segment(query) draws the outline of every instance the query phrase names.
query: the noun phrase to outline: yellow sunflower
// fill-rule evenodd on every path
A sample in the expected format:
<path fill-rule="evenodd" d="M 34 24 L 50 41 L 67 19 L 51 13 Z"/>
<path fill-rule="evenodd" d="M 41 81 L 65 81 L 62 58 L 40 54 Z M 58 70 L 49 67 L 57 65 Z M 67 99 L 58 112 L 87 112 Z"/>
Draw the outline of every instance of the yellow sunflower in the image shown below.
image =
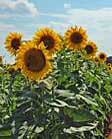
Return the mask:
<path fill-rule="evenodd" d="M 44 44 L 44 45 L 51 55 L 52 54 L 53 54 L 58 51 L 62 48 L 61 43 L 61 39 L 59 35 L 51 29 L 46 27 L 47 28 L 42 28 L 38 31 L 36 32 L 34 37 L 33 38 L 33 42 L 38 46 L 42 41 Z"/>
<path fill-rule="evenodd" d="M 90 58 L 92 58 L 96 55 L 97 49 L 96 44 L 94 42 L 90 41 L 89 41 L 84 48 L 84 49 L 86 52 L 86 56 Z"/>
<path fill-rule="evenodd" d="M 99 60 L 97 56 L 94 56 L 92 60 L 97 64 L 99 63 Z"/>
<path fill-rule="evenodd" d="M 67 47 L 72 50 L 79 50 L 83 48 L 86 44 L 87 42 L 87 38 L 86 31 L 82 28 L 80 27 L 79 29 L 76 25 L 76 27 L 72 27 L 65 32 L 64 39 Z"/>
<path fill-rule="evenodd" d="M 98 54 L 98 58 L 100 63 L 104 63 L 106 61 L 107 57 L 107 56 L 104 52 L 101 52 Z"/>
<path fill-rule="evenodd" d="M 112 67 L 112 64 L 110 63 L 107 64 L 108 67 Z"/>
<path fill-rule="evenodd" d="M 11 32 L 11 34 L 10 32 L 6 38 L 5 44 L 7 51 L 9 51 L 12 55 L 16 54 L 16 51 L 20 48 L 21 42 L 22 34 L 15 32 Z"/>
<path fill-rule="evenodd" d="M 52 72 L 52 65 L 50 61 L 51 60 L 51 56 L 50 56 L 48 51 L 45 48 L 44 44 L 42 43 L 39 44 L 38 47 L 32 42 L 31 41 L 27 42 L 21 45 L 23 46 L 19 48 L 17 53 L 16 60 L 16 69 L 20 69 L 23 74 L 27 77 L 32 80 L 40 80 L 47 76 L 47 75 L 51 70 Z"/>
<path fill-rule="evenodd" d="M 107 67 L 108 72 L 112 73 L 112 64 L 110 62 L 109 64 L 108 62 Z"/>

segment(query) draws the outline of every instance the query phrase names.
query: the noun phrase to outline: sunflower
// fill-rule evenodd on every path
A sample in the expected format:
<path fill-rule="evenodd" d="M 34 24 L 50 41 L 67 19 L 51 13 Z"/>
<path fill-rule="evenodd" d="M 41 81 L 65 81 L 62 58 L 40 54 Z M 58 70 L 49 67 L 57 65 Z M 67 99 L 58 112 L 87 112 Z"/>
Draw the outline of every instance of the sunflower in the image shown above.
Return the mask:
<path fill-rule="evenodd" d="M 9 51 L 12 55 L 16 54 L 16 52 L 19 48 L 21 44 L 21 42 L 22 34 L 14 32 L 10 32 L 12 33 L 9 33 L 7 37 L 6 36 L 6 40 L 5 43 L 7 51 Z"/>
<path fill-rule="evenodd" d="M 96 55 L 97 49 L 96 44 L 94 42 L 90 41 L 89 41 L 85 47 L 84 48 L 85 52 L 86 50 L 86 56 L 90 58 L 92 58 Z"/>
<path fill-rule="evenodd" d="M 61 49 L 62 45 L 61 47 L 61 39 L 59 35 L 51 29 L 46 27 L 47 28 L 42 28 L 38 31 L 36 32 L 34 37 L 33 38 L 33 42 L 38 46 L 42 41 L 44 44 L 44 45 L 51 55 L 52 54 L 53 54 Z"/>
<path fill-rule="evenodd" d="M 51 56 L 50 56 L 48 51 L 45 48 L 44 44 L 42 43 L 39 44 L 38 47 L 32 42 L 31 41 L 27 42 L 21 45 L 23 46 L 19 48 L 17 53 L 16 60 L 16 69 L 20 69 L 23 74 L 27 77 L 32 80 L 40 80 L 44 78 L 51 70 L 52 72 L 52 66 L 50 62 L 51 58 Z"/>
<path fill-rule="evenodd" d="M 112 67 L 112 64 L 110 63 L 107 64 L 108 67 Z"/>
<path fill-rule="evenodd" d="M 107 56 L 104 52 L 100 52 L 98 55 L 99 62 L 102 63 L 106 62 L 107 58 Z"/>
<path fill-rule="evenodd" d="M 94 56 L 92 60 L 97 64 L 99 63 L 99 60 L 97 56 Z"/>
<path fill-rule="evenodd" d="M 83 48 L 86 44 L 87 42 L 87 38 L 86 31 L 80 27 L 79 29 L 77 26 L 73 28 L 74 27 L 72 27 L 65 32 L 64 39 L 67 47 L 72 50 L 79 50 Z"/>
<path fill-rule="evenodd" d="M 108 62 L 107 67 L 108 72 L 110 72 L 111 74 L 112 70 L 112 64 L 110 62 L 109 64 Z"/>

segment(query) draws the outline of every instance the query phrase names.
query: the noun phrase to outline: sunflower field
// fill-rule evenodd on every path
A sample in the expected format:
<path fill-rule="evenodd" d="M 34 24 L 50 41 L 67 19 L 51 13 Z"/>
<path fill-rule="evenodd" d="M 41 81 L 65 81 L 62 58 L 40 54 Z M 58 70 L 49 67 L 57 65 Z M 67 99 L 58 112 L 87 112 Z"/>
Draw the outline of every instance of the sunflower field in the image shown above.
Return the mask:
<path fill-rule="evenodd" d="M 0 56 L 0 139 L 70 139 L 112 139 L 112 57 L 107 56 L 104 52 L 99 52 L 95 42 L 91 41 L 88 36 L 86 30 L 81 27 L 75 26 L 65 31 L 64 35 L 61 35 L 53 30 L 47 27 L 37 30 L 33 37 L 29 40 L 24 41 L 23 37 L 21 33 L 13 32 L 9 33 L 6 38 L 4 45 L 9 54 L 15 58 L 15 64 L 7 64 L 3 62 L 3 58 L 4 57 Z"/>

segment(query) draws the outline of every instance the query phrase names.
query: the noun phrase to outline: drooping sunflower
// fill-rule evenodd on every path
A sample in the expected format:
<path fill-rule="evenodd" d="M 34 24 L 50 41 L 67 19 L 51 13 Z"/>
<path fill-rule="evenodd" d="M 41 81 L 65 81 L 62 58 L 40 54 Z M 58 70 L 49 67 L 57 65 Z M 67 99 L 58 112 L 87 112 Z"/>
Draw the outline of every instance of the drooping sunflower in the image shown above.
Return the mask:
<path fill-rule="evenodd" d="M 44 45 L 49 52 L 50 55 L 51 53 L 51 55 L 58 51 L 62 48 L 61 42 L 61 38 L 60 37 L 56 32 L 51 29 L 47 27 L 46 28 L 42 28 L 38 31 L 36 32 L 33 38 L 33 42 L 38 46 L 42 41 L 44 44 Z"/>
<path fill-rule="evenodd" d="M 17 51 L 20 47 L 21 43 L 22 34 L 15 32 L 11 32 L 11 34 L 10 32 L 6 38 L 5 43 L 5 44 L 7 51 L 8 51 L 13 55 L 15 55 Z"/>
<path fill-rule="evenodd" d="M 92 58 L 96 55 L 97 49 L 96 44 L 94 42 L 90 41 L 85 45 L 84 49 L 86 52 L 86 56 L 90 58 Z"/>
<path fill-rule="evenodd" d="M 83 48 L 86 44 L 87 42 L 87 38 L 86 31 L 82 28 L 80 27 L 79 29 L 76 25 L 76 27 L 72 27 L 68 29 L 65 33 L 64 38 L 66 45 L 66 47 L 72 50 L 79 50 Z"/>
<path fill-rule="evenodd" d="M 45 48 L 44 44 L 42 43 L 39 44 L 38 47 L 32 42 L 31 41 L 27 42 L 21 45 L 23 46 L 19 48 L 17 53 L 16 60 L 16 69 L 20 69 L 23 74 L 27 77 L 32 80 L 40 80 L 47 76 L 47 75 L 51 70 L 52 72 L 52 65 L 50 61 L 51 60 L 51 56 L 50 56 L 48 51 Z"/>
<path fill-rule="evenodd" d="M 98 55 L 99 62 L 102 63 L 106 62 L 107 56 L 104 52 L 100 52 Z"/>

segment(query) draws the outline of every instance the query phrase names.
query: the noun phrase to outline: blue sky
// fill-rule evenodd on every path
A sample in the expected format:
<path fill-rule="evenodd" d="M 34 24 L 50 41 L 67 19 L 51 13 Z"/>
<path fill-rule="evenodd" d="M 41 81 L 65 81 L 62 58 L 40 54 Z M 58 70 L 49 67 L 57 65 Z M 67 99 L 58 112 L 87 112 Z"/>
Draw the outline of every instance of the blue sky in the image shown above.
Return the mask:
<path fill-rule="evenodd" d="M 4 48 L 4 42 L 5 38 L 9 31 L 10 32 L 15 32 L 15 31 L 23 33 L 24 40 L 31 39 L 34 33 L 39 28 L 45 26 L 51 27 L 52 28 L 58 32 L 63 34 L 66 29 L 71 26 L 75 26 L 76 25 L 84 27 L 87 31 L 88 37 L 89 35 L 89 40 L 91 40 L 95 41 L 99 49 L 99 51 L 105 51 L 108 55 L 112 55 L 112 48 L 111 44 L 112 36 L 112 0 L 1 0 L 0 3 L 0 55 L 4 55 L 5 61 L 12 62 L 13 58 L 11 58 Z"/>

